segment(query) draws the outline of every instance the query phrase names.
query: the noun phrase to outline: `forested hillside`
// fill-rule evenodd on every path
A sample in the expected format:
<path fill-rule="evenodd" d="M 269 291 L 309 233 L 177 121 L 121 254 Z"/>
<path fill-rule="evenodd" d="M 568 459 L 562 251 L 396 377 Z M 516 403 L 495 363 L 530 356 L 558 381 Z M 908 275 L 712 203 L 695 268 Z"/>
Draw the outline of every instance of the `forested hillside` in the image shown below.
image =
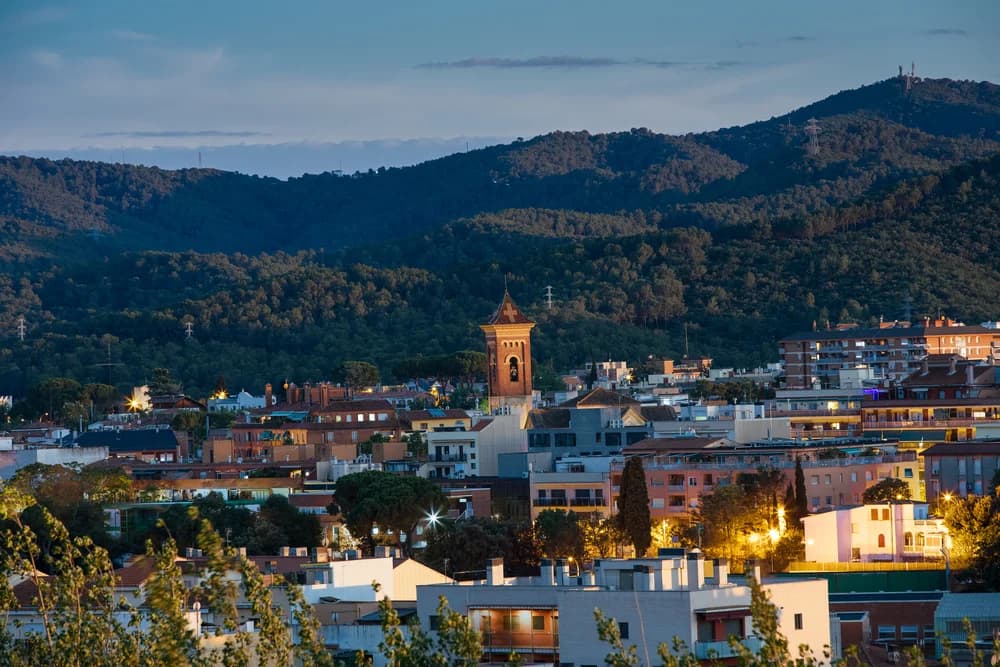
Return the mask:
<path fill-rule="evenodd" d="M 686 324 L 692 353 L 713 354 L 721 364 L 749 365 L 775 359 L 777 338 L 814 321 L 898 319 L 908 296 L 916 314 L 944 312 L 974 322 L 998 317 L 1000 205 L 1000 94 L 993 84 L 923 80 L 908 94 L 895 79 L 840 94 L 777 119 L 705 134 L 673 137 L 637 130 L 612 134 L 560 133 L 444 158 L 423 165 L 349 177 L 325 174 L 282 182 L 208 170 L 169 171 L 117 165 L 0 157 L 0 323 L 0 393 L 19 393 L 45 375 L 70 375 L 82 380 L 108 380 L 107 349 L 112 344 L 112 383 L 140 382 L 156 367 L 170 367 L 194 393 L 209 391 L 220 372 L 233 388 L 258 389 L 266 381 L 321 379 L 346 358 L 374 361 L 387 377 L 405 359 L 482 347 L 478 327 L 501 297 L 505 274 L 517 302 L 537 321 L 535 353 L 540 366 L 560 370 L 594 358 L 681 354 Z M 808 117 L 821 120 L 820 154 L 808 155 L 801 126 Z M 23 344 L 13 334 L 22 315 L 30 327 Z M 544 285 L 552 285 L 556 304 L 548 311 L 542 299 Z M 194 322 L 195 339 L 185 342 L 182 322 Z"/>

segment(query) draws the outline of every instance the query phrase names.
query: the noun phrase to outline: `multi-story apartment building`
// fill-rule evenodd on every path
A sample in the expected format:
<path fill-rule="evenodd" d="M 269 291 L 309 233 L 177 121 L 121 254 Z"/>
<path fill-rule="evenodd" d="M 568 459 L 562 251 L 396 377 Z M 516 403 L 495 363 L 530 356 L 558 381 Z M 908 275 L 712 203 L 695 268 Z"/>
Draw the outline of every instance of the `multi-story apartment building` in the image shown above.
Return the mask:
<path fill-rule="evenodd" d="M 980 495 L 993 492 L 991 486 L 1000 469 L 1000 441 L 981 441 L 956 443 L 947 442 L 934 444 L 921 453 L 924 460 L 927 500 L 934 502 L 946 501 L 952 493 L 963 498 L 969 494 Z"/>
<path fill-rule="evenodd" d="M 585 454 L 602 455 L 617 453 L 624 447 L 650 437 L 654 434 L 654 422 L 673 418 L 675 413 L 670 406 L 644 406 L 630 397 L 599 387 L 584 395 L 552 408 L 533 409 L 528 415 L 528 451 L 549 451 L 555 457 Z"/>
<path fill-rule="evenodd" d="M 981 326 L 968 326 L 950 319 L 925 319 L 921 324 L 899 323 L 883 323 L 877 328 L 862 328 L 851 325 L 840 325 L 836 328 L 795 334 L 779 341 L 780 357 L 785 370 L 785 384 L 788 389 L 835 388 L 839 387 L 841 371 L 868 368 L 873 379 L 900 379 L 920 369 L 922 358 L 932 354 L 957 354 L 972 360 L 996 359 L 1000 353 L 1000 328 Z"/>
<path fill-rule="evenodd" d="M 729 579 L 727 562 L 716 561 L 708 578 L 703 554 L 665 548 L 659 557 L 631 560 L 603 559 L 595 562 L 593 570 L 575 573 L 571 564 L 543 559 L 539 578 L 504 578 L 502 559 L 493 559 L 488 563 L 486 581 L 479 585 L 433 585 L 417 587 L 417 615 L 422 628 L 436 630 L 438 599 L 444 597 L 452 609 L 468 617 L 473 628 L 482 635 L 483 663 L 502 662 L 514 651 L 527 663 L 588 666 L 601 664 L 609 649 L 598 637 L 593 611 L 597 607 L 616 621 L 625 646 L 635 645 L 639 655 L 656 656 L 658 644 L 680 638 L 703 664 L 733 662 L 738 654 L 729 641 L 730 636 L 754 652 L 761 648 L 761 640 L 754 635 L 750 620 L 751 591 L 744 577 Z M 764 580 L 762 585 L 780 611 L 777 623 L 791 646 L 810 645 L 823 663 L 822 648 L 830 644 L 830 624 L 827 582 L 818 579 Z M 751 571 L 760 580 L 759 568 Z"/>
<path fill-rule="evenodd" d="M 613 512 L 609 500 L 611 496 L 610 476 L 608 472 L 575 471 L 530 473 L 529 477 L 532 521 L 543 511 L 549 509 L 572 511 L 578 514 L 606 518 Z"/>
<path fill-rule="evenodd" d="M 796 459 L 800 460 L 804 473 L 811 511 L 859 503 L 865 489 L 889 477 L 902 479 L 910 485 L 912 497 L 921 498 L 923 493 L 916 454 L 912 451 L 895 453 L 895 443 L 882 443 L 885 447 L 877 448 L 861 443 L 836 448 L 820 443 L 807 447 L 785 443 L 753 443 L 747 447 L 710 439 L 689 439 L 690 447 L 681 446 L 643 460 L 652 519 L 685 518 L 698 506 L 701 494 L 710 493 L 719 486 L 734 484 L 741 473 L 751 473 L 762 467 L 775 468 L 782 472 L 787 484 L 794 484 Z M 611 461 L 611 497 L 616 502 L 624 463 L 619 461 Z M 648 452 L 652 444 L 648 441 L 635 446 L 635 452 Z M 626 449 L 626 456 L 634 451 Z"/>

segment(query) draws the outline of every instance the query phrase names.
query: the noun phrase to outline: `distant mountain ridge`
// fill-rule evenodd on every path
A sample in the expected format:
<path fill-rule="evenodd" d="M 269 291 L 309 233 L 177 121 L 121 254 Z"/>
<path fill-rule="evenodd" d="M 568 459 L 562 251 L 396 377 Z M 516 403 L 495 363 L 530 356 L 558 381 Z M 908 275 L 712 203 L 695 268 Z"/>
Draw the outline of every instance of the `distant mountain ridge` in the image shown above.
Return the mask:
<path fill-rule="evenodd" d="M 176 171 L 102 163 L 0 157 L 0 219 L 6 238 L 0 261 L 21 257 L 58 256 L 85 248 L 92 252 L 145 249 L 255 252 L 320 247 L 332 250 L 382 239 L 407 237 L 461 218 L 508 209 L 531 208 L 562 209 L 601 214 L 640 210 L 654 214 L 665 227 L 691 224 L 713 228 L 756 224 L 762 219 L 813 212 L 912 177 L 930 173 L 1000 150 L 1000 88 L 995 84 L 923 79 L 908 93 L 896 78 L 835 95 L 782 117 L 713 132 L 675 137 L 642 129 L 608 134 L 556 132 L 525 141 L 456 154 L 411 167 L 344 176 L 327 173 L 282 181 L 211 170 L 188 169 Z M 815 157 L 805 155 L 803 124 L 810 116 L 820 119 L 822 151 Z"/>

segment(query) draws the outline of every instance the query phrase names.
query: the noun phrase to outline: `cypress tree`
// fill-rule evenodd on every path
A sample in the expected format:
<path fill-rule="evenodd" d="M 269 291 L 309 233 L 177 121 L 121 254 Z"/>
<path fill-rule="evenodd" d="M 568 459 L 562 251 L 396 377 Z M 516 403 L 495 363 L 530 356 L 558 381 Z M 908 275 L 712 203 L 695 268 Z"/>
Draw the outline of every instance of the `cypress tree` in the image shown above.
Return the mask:
<path fill-rule="evenodd" d="M 809 515 L 809 506 L 806 487 L 805 483 L 804 472 L 801 465 L 801 460 L 797 458 L 795 469 L 795 503 L 796 519 L 800 519 Z"/>
<path fill-rule="evenodd" d="M 618 518 L 619 527 L 635 548 L 636 557 L 642 557 L 650 546 L 651 540 L 651 521 L 648 495 L 642 461 L 638 456 L 627 459 L 622 475 Z"/>

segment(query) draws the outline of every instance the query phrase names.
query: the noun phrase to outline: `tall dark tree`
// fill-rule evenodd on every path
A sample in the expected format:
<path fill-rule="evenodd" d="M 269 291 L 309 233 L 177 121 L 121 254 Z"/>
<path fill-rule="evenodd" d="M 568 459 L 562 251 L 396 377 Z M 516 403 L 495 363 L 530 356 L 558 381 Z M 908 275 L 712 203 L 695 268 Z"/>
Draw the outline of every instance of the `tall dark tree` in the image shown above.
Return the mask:
<path fill-rule="evenodd" d="M 636 556 L 641 557 L 645 554 L 651 542 L 651 521 L 648 494 L 642 460 L 638 457 L 631 457 L 626 462 L 622 475 L 618 520 L 620 528 L 635 548 Z"/>
<path fill-rule="evenodd" d="M 592 361 L 591 364 L 587 379 L 587 386 L 588 390 L 592 390 L 598 379 L 597 365 L 596 361 Z"/>
<path fill-rule="evenodd" d="M 800 460 L 797 458 L 795 469 L 795 517 L 797 521 L 809 515 L 809 506 L 804 474 Z"/>

